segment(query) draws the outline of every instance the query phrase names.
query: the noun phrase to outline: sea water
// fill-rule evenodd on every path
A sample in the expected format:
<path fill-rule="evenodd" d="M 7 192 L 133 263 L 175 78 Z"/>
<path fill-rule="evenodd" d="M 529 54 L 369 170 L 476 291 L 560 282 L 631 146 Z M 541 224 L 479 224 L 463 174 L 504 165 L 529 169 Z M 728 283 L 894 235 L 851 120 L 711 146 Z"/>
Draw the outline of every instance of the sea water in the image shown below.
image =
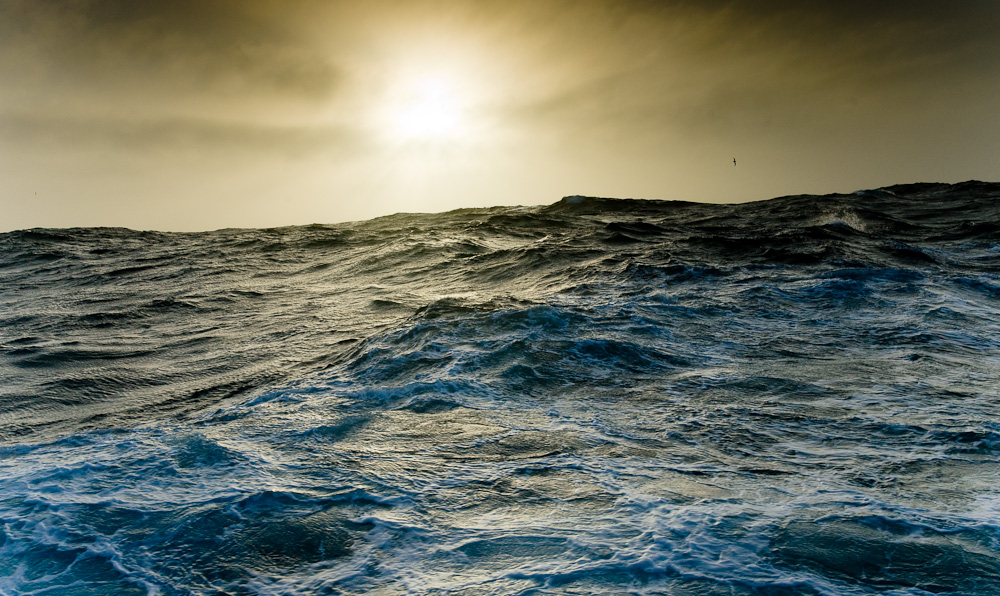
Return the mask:
<path fill-rule="evenodd" d="M 433 215 L 396 215 L 359 223 L 182 234 L 109 229 L 37 229 L 0 234 L 0 595 L 651 594 L 714 596 L 1000 594 L 1000 184 L 904 185 L 846 195 L 796 196 L 736 205 L 568 197 L 550 206 L 468 209 Z"/>

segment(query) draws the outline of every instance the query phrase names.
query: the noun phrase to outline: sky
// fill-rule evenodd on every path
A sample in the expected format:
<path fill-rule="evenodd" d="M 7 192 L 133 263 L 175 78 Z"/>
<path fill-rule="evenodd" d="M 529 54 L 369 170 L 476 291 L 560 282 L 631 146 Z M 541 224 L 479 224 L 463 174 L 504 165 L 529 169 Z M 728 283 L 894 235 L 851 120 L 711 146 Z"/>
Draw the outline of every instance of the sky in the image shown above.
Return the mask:
<path fill-rule="evenodd" d="M 434 212 L 466 207 L 547 204 L 571 194 L 712 202 L 742 202 L 792 194 L 822 194 L 922 181 L 1000 180 L 1000 1 L 732 0 L 335 1 L 293 0 L 0 0 L 0 231 L 37 227 L 113 226 L 180 231 L 355 221 L 398 212 Z"/>

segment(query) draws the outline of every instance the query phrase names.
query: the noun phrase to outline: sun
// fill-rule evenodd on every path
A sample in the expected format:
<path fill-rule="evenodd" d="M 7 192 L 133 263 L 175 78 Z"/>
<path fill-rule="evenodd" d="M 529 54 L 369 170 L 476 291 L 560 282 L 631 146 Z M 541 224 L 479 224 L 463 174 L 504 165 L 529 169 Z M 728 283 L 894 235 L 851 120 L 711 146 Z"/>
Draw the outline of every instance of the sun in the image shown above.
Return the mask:
<path fill-rule="evenodd" d="M 464 106 L 459 93 L 451 81 L 438 77 L 424 77 L 410 84 L 400 97 L 391 117 L 394 132 L 405 140 L 441 140 L 460 136 L 464 123 Z"/>

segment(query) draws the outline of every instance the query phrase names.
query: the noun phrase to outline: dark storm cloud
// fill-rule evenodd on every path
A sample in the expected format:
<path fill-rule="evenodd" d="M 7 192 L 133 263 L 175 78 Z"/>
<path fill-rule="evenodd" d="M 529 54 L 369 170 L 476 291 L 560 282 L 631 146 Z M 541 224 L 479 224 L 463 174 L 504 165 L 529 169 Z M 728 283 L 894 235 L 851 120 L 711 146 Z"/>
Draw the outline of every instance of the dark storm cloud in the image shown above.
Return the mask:
<path fill-rule="evenodd" d="M 152 155 L 201 151 L 207 159 L 226 153 L 269 152 L 276 156 L 298 154 L 333 145 L 357 144 L 357 136 L 349 131 L 323 124 L 308 128 L 271 121 L 270 115 L 280 116 L 290 107 L 320 105 L 336 92 L 341 76 L 330 57 L 296 37 L 295 30 L 265 3 L 218 0 L 49 0 L 4 0 L 0 2 L 0 102 L 0 143 L 10 151 L 43 151 L 50 154 L 118 151 Z"/>
<path fill-rule="evenodd" d="M 545 93 L 514 106 L 516 116 L 537 125 L 587 132 L 603 127 L 626 134 L 663 134 L 663 127 L 691 132 L 724 131 L 727 127 L 780 128 L 842 126 L 845 118 L 901 118 L 937 105 L 941 110 L 955 109 L 953 94 L 967 94 L 965 106 L 983 112 L 984 102 L 1000 81 L 1000 47 L 995 32 L 1000 29 L 1000 2 L 796 2 L 748 0 L 728 2 L 674 2 L 626 1 L 588 4 L 563 11 L 561 18 L 586 13 L 586 19 L 566 22 L 574 31 L 562 38 L 551 55 L 539 57 L 540 62 L 577 61 L 576 77 L 567 77 Z M 538 29 L 535 35 L 559 35 Z M 557 11 L 553 30 L 560 25 Z"/>
<path fill-rule="evenodd" d="M 441 24 L 439 38 L 485 35 L 498 51 L 536 53 L 532 60 L 539 69 L 567 62 L 577 70 L 548 89 L 526 89 L 521 93 L 551 108 L 554 95 L 580 96 L 584 91 L 594 99 L 594 80 L 628 85 L 629 94 L 658 94 L 684 86 L 697 92 L 684 94 L 691 101 L 722 102 L 765 87 L 797 94 L 811 86 L 828 85 L 835 93 L 857 85 L 861 93 L 910 81 L 919 84 L 979 68 L 996 70 L 999 44 L 995 42 L 1000 3 L 971 0 L 955 2 L 872 2 L 819 0 L 806 3 L 780 0 L 690 1 L 621 0 L 600 2 L 344 2 L 237 0 L 6 0 L 0 4 L 0 63 L 5 81 L 19 92 L 7 92 L 8 102 L 37 105 L 39 99 L 63 106 L 92 99 L 117 104 L 141 100 L 157 104 L 194 98 L 244 102 L 291 97 L 314 101 L 328 98 L 345 79 L 336 57 L 301 32 L 320 20 L 333 39 L 344 36 L 364 42 L 387 32 Z M 616 97 L 592 100 L 603 106 Z"/>
<path fill-rule="evenodd" d="M 320 98 L 331 92 L 338 76 L 334 67 L 326 57 L 300 42 L 281 20 L 273 20 L 259 3 L 216 0 L 185 0 L 165 2 L 148 0 L 58 0 L 54 1 L 6 0 L 0 7 L 0 47 L 5 55 L 2 65 L 7 81 L 41 93 L 64 93 L 99 96 L 107 102 L 127 101 L 130 97 L 197 95 L 289 94 Z"/>

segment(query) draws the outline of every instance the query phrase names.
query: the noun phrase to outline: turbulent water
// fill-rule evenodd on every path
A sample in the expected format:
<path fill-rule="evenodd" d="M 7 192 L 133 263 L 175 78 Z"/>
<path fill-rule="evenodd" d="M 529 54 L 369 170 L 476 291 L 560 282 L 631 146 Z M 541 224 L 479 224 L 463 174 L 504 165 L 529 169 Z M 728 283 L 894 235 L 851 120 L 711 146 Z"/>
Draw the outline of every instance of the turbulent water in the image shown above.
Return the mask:
<path fill-rule="evenodd" d="M 360 223 L 184 234 L 108 229 L 34 229 L 0 236 L 0 595 L 400 594 L 668 594 L 682 596 L 1000 594 L 1000 183 L 904 185 L 846 195 L 797 196 L 737 205 L 568 197 L 550 206 L 471 209 L 433 215 L 397 215 Z"/>

